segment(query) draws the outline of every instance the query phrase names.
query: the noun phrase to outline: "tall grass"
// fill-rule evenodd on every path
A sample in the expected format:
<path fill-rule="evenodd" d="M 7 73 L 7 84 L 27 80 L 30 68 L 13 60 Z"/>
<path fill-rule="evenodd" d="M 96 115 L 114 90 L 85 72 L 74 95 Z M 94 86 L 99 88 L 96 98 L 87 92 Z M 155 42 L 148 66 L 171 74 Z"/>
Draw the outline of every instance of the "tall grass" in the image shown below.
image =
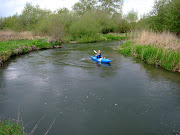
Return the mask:
<path fill-rule="evenodd" d="M 142 31 L 138 31 L 133 34 L 136 35 L 132 38 L 136 41 L 137 44 L 144 45 L 157 45 L 155 46 L 160 47 L 168 49 L 176 50 L 180 50 L 180 44 L 178 40 L 179 40 L 177 36 L 173 33 L 171 33 L 166 31 L 159 33 L 161 32 L 148 31 L 144 30 Z"/>
<path fill-rule="evenodd" d="M 10 30 L 5 30 L 7 31 L 3 30 L 0 30 L 0 41 L 10 40 L 25 39 L 31 39 L 38 38 L 34 36 L 32 32 L 28 31 L 21 32 L 17 32 Z"/>
<path fill-rule="evenodd" d="M 180 44 L 179 40 L 176 36 L 171 33 L 167 32 L 159 33 L 144 31 L 143 31 L 139 33 L 138 32 L 134 33 L 133 32 L 132 41 L 127 41 L 124 45 L 120 46 L 119 50 L 117 50 L 121 53 L 125 55 L 132 55 L 136 57 L 149 64 L 150 64 L 163 67 L 164 68 L 171 71 L 175 71 L 180 72 Z"/>
<path fill-rule="evenodd" d="M 20 106 L 19 104 L 17 116 L 17 120 L 13 119 L 5 120 L 4 119 L 0 117 L 0 135 L 27 135 L 24 131 L 24 127 L 22 118 L 20 116 L 19 108 Z"/>
<path fill-rule="evenodd" d="M 24 129 L 23 126 L 18 123 L 17 121 L 13 120 L 7 120 L 9 121 L 5 120 L 0 120 L 0 135 L 27 135 L 24 133 Z"/>

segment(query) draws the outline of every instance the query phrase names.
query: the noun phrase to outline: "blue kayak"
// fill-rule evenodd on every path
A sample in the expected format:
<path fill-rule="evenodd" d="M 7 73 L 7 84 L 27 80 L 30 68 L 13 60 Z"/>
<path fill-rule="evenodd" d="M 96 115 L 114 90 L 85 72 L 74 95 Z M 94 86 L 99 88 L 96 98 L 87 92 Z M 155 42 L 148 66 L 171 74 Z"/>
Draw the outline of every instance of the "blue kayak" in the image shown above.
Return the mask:
<path fill-rule="evenodd" d="M 99 58 L 92 56 L 90 57 L 95 61 L 105 63 L 110 63 L 111 61 L 111 60 L 104 58 Z"/>

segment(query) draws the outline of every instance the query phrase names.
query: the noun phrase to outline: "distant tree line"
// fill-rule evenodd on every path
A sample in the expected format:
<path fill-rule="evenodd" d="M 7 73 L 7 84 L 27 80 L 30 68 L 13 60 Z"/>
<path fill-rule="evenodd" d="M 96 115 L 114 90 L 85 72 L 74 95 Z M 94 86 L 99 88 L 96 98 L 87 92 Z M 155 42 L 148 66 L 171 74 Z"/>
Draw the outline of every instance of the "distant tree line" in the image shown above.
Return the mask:
<path fill-rule="evenodd" d="M 26 4 L 21 14 L 16 14 L 12 16 L 8 17 L 0 18 L 0 30 L 4 30 L 8 29 L 16 31 L 31 31 L 38 35 L 49 35 L 55 37 L 60 37 L 64 35 L 70 35 L 76 38 L 81 38 L 84 36 L 90 37 L 92 36 L 96 36 L 100 33 L 106 33 L 113 32 L 122 33 L 131 31 L 137 29 L 150 29 L 156 31 L 169 31 L 178 34 L 180 33 L 180 0 L 160 0 L 155 2 L 153 9 L 150 13 L 144 16 L 138 20 L 138 14 L 135 10 L 131 10 L 126 14 L 122 13 L 123 0 L 81 0 L 74 4 L 71 11 L 66 8 L 59 9 L 53 12 L 49 10 L 42 9 L 37 5 L 35 6 L 30 3 Z"/>

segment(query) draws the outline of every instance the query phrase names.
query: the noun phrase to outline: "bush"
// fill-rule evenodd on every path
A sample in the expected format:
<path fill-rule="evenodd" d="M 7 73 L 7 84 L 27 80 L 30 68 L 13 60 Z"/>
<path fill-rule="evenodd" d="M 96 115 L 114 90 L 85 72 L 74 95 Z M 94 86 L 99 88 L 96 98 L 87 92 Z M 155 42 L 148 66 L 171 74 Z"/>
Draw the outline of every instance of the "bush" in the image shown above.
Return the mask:
<path fill-rule="evenodd" d="M 70 32 L 72 35 L 78 37 L 76 38 L 81 38 L 86 35 L 88 38 L 88 36 L 90 37 L 97 34 L 97 33 L 101 32 L 102 27 L 101 26 L 96 20 L 96 17 L 91 13 L 85 13 L 87 14 L 83 14 L 83 16 L 82 16 L 72 24 L 70 28 Z"/>
<path fill-rule="evenodd" d="M 140 27 L 147 28 L 151 29 L 155 31 L 160 31 L 160 32 L 164 31 L 168 31 L 173 32 L 177 34 L 180 34 L 180 11 L 180 1 L 178 0 L 160 0 L 155 2 L 153 9 L 149 14 L 145 16 L 138 22 L 138 26 Z"/>

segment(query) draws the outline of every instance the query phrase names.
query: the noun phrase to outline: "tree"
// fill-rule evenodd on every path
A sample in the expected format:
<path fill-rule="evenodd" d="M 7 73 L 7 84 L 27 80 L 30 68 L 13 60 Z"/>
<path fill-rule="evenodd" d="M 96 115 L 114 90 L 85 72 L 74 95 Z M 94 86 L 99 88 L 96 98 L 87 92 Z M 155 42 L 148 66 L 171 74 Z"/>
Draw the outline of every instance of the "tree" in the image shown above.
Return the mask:
<path fill-rule="evenodd" d="M 127 20 L 128 19 L 124 19 L 122 16 L 122 14 L 118 13 L 114 13 L 112 17 L 112 19 L 115 25 L 115 27 L 114 31 L 120 33 L 128 32 L 130 29 L 130 25 Z"/>
<path fill-rule="evenodd" d="M 30 3 L 26 3 L 26 4 L 23 10 L 21 15 L 19 16 L 17 20 L 18 24 L 21 28 L 23 30 L 30 30 L 34 29 L 34 27 L 38 22 L 39 20 L 47 18 L 51 13 L 51 11 L 49 10 L 44 10 L 39 7 L 39 5 L 34 6 Z"/>
<path fill-rule="evenodd" d="M 129 11 L 126 17 L 127 21 L 128 19 L 128 22 L 132 23 L 130 22 L 136 22 L 138 19 L 138 12 L 135 12 L 133 8 L 131 11 Z"/>
<path fill-rule="evenodd" d="M 98 9 L 105 10 L 110 13 L 121 13 L 122 11 L 123 0 L 80 0 L 80 2 L 75 3 L 74 7 L 73 5 L 73 10 L 77 12 L 78 14 L 82 15 L 82 14 L 87 12 L 88 11 Z"/>
<path fill-rule="evenodd" d="M 112 15 L 106 11 L 104 10 L 94 10 L 96 11 L 92 12 L 96 18 L 96 23 L 97 21 L 100 25 L 102 29 L 101 32 L 105 34 L 110 32 L 114 32 L 115 25 L 111 17 Z"/>
<path fill-rule="evenodd" d="M 108 12 L 112 13 L 116 13 L 117 12 L 121 13 L 122 11 L 123 0 L 99 0 L 100 4 L 100 8 L 101 8 L 108 11 Z"/>
<path fill-rule="evenodd" d="M 77 12 L 78 14 L 82 15 L 82 14 L 87 12 L 88 11 L 95 9 L 97 2 L 96 0 L 80 0 L 80 2 L 75 3 L 74 7 L 73 5 L 73 10 Z"/>
<path fill-rule="evenodd" d="M 70 26 L 70 31 L 72 35 L 78 37 L 78 38 L 82 38 L 84 35 L 85 37 L 85 35 L 90 37 L 95 35 L 100 32 L 101 32 L 101 26 L 98 21 L 96 21 L 97 19 L 93 12 L 89 12 L 84 14 L 79 18 L 79 19 L 72 23 L 71 28 Z"/>
<path fill-rule="evenodd" d="M 49 30 L 50 34 L 49 32 L 50 35 L 55 41 L 62 42 L 61 37 L 64 36 L 64 27 L 61 20 L 57 15 L 53 15 L 51 18 L 49 28 Z"/>
<path fill-rule="evenodd" d="M 66 8 L 61 8 L 63 9 L 59 9 L 55 12 L 57 13 L 57 17 L 61 19 L 62 24 L 64 25 L 65 33 L 68 34 L 69 33 L 69 29 L 71 25 L 74 21 L 78 19 L 78 16 L 76 12 L 75 13 L 71 11 L 70 11 Z"/>
<path fill-rule="evenodd" d="M 175 32 L 176 34 L 180 34 L 180 1 L 178 0 L 158 0 L 160 1 L 155 1 L 153 8 L 153 9 L 150 13 L 146 18 L 145 20 L 143 17 L 144 22 L 146 22 L 149 28 L 155 31 L 161 31 L 159 32 L 166 31 Z M 142 21 L 141 22 L 142 24 Z"/>

